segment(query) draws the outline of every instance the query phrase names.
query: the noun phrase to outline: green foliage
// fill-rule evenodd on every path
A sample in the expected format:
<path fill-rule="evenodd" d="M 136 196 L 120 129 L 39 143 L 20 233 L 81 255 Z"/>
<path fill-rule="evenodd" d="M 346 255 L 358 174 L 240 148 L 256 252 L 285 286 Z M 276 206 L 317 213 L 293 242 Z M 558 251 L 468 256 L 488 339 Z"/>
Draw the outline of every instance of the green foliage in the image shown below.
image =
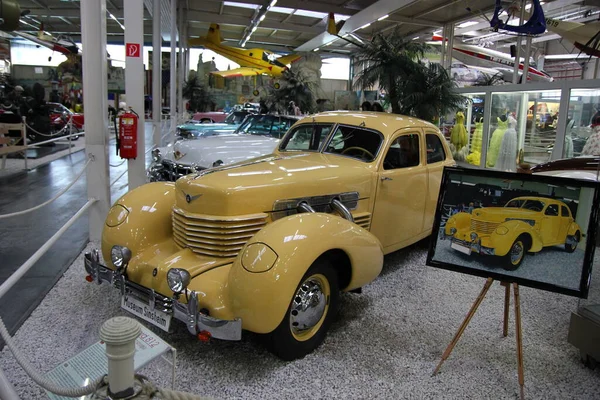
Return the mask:
<path fill-rule="evenodd" d="M 269 88 L 269 95 L 265 102 L 270 112 L 285 113 L 288 109 L 289 104 L 291 100 L 299 107 L 303 114 L 307 114 L 315 112 L 316 108 L 316 101 L 315 94 L 316 90 L 315 83 L 307 79 L 300 69 L 299 71 L 288 70 L 284 72 L 279 80 L 280 88 L 276 89 L 273 87 Z"/>
<path fill-rule="evenodd" d="M 412 115 L 427 121 L 432 121 L 437 117 L 453 112 L 462 107 L 466 104 L 467 99 L 455 91 L 457 86 L 453 79 L 450 77 L 448 71 L 439 64 L 435 63 L 426 64 L 421 62 L 416 62 L 418 66 L 408 78 L 409 79 L 399 81 L 397 91 L 403 95 L 400 101 L 400 114 Z"/>
<path fill-rule="evenodd" d="M 214 103 L 214 98 L 211 92 L 209 92 L 205 86 L 201 85 L 197 75 L 193 75 L 186 81 L 184 83 L 182 90 L 183 98 L 188 99 L 190 104 L 190 111 L 195 112 L 199 112 L 210 111 Z"/>
<path fill-rule="evenodd" d="M 446 70 L 436 63 L 426 64 L 418 60 L 428 51 L 432 51 L 431 46 L 408 39 L 401 35 L 396 29 L 388 35 L 378 34 L 355 53 L 355 70 L 359 72 L 356 77 L 354 89 L 367 90 L 373 88 L 377 83 L 386 93 L 386 101 L 390 103 L 393 113 L 412 115 L 430 122 L 449 111 L 454 111 L 464 104 L 466 99 L 455 92 L 456 85 Z"/>

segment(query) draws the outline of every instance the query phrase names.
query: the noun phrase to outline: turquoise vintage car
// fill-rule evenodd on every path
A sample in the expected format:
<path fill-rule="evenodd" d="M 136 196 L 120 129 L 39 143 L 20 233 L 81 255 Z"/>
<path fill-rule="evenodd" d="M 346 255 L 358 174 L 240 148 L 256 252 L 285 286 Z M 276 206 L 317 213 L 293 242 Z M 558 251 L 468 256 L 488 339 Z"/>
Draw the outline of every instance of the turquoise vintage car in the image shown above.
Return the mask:
<path fill-rule="evenodd" d="M 224 122 L 218 123 L 209 123 L 198 120 L 189 120 L 184 124 L 177 126 L 176 132 L 178 136 L 191 139 L 206 136 L 210 136 L 233 133 L 242 123 L 246 116 L 250 114 L 248 111 L 236 111 L 228 115 Z"/>

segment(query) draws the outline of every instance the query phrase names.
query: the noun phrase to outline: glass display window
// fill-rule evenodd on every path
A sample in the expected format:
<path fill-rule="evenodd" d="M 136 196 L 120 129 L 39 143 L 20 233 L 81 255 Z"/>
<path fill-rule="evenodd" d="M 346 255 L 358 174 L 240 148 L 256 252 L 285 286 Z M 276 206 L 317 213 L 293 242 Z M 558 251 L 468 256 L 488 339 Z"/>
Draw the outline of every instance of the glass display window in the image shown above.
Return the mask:
<path fill-rule="evenodd" d="M 600 89 L 571 89 L 569 98 L 568 109 L 567 123 L 565 131 L 565 141 L 562 153 L 562 158 L 567 158 L 590 155 L 600 155 Z"/>

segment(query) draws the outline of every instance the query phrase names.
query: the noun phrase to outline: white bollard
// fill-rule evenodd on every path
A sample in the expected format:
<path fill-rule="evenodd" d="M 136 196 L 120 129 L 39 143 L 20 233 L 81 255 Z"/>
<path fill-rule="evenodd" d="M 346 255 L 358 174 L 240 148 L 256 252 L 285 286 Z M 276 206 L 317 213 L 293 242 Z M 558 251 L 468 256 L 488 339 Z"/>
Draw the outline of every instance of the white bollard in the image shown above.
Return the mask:
<path fill-rule="evenodd" d="M 127 317 L 114 317 L 104 323 L 100 330 L 100 339 L 106 343 L 106 353 L 108 360 L 108 393 L 111 398 L 118 399 L 134 396 L 134 364 L 135 342 L 141 331 L 139 323 L 132 319 Z"/>

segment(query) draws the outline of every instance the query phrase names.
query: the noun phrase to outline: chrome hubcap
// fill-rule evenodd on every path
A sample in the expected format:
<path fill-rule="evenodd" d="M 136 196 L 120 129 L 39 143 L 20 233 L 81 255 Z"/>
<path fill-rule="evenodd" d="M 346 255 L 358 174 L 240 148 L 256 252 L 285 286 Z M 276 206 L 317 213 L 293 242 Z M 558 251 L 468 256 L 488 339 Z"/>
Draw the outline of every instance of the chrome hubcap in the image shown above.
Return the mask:
<path fill-rule="evenodd" d="M 522 242 L 516 242 L 511 249 L 511 262 L 514 264 L 518 263 L 522 256 L 523 251 L 523 247 L 521 243 Z"/>
<path fill-rule="evenodd" d="M 290 327 L 293 333 L 297 334 L 312 328 L 320 321 L 324 313 L 327 303 L 327 299 L 319 280 L 312 277 L 303 282 L 293 298 L 290 314 Z"/>

